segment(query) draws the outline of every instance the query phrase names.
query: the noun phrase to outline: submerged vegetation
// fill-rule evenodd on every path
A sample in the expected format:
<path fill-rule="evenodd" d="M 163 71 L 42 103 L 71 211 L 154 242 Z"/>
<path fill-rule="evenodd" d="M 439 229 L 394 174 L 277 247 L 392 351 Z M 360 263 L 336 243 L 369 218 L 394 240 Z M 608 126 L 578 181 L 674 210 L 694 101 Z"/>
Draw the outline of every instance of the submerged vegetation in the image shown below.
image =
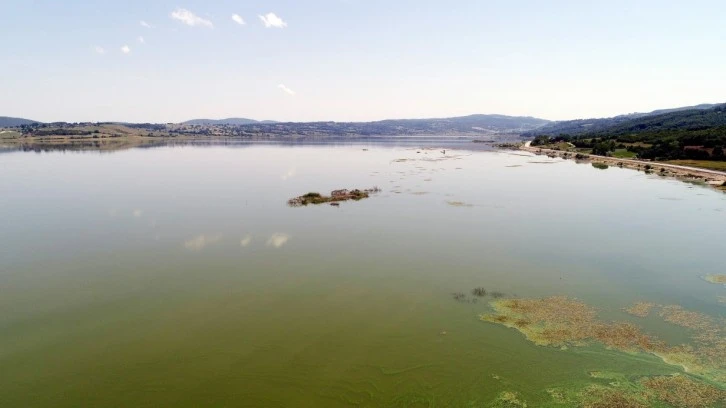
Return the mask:
<path fill-rule="evenodd" d="M 451 294 L 453 299 L 459 302 L 464 303 L 477 303 L 479 299 L 488 296 L 497 299 L 507 296 L 503 292 L 497 291 L 489 291 L 483 287 L 474 287 L 470 292 L 472 297 L 468 298 L 464 292 L 458 291 Z"/>
<path fill-rule="evenodd" d="M 335 190 L 331 192 L 330 196 L 324 196 L 316 192 L 310 192 L 301 196 L 288 200 L 288 205 L 293 207 L 306 206 L 310 204 L 316 205 L 320 204 L 329 203 L 334 206 L 340 202 L 352 200 L 357 201 L 369 197 L 370 195 L 381 191 L 377 186 L 372 188 L 363 190 L 356 189 L 352 190 L 341 189 L 343 190 Z"/>
<path fill-rule="evenodd" d="M 477 288 L 472 289 L 471 294 L 478 297 L 483 297 L 487 295 L 487 292 L 485 288 L 481 287 L 477 287 Z"/>

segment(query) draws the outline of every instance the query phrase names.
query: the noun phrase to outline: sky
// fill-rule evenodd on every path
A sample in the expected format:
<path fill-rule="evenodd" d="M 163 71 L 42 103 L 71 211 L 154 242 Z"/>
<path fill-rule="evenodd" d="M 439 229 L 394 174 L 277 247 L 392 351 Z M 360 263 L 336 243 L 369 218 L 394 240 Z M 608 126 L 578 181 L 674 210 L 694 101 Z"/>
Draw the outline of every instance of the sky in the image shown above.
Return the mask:
<path fill-rule="evenodd" d="M 446 117 L 482 113 L 540 117 L 552 120 L 598 117 L 704 103 L 726 102 L 726 4 L 723 0 L 613 0 L 609 1 L 511 0 L 233 0 L 112 0 L 0 0 L 0 116 L 16 116 L 42 121 L 87 121 L 176 122 L 197 118 L 245 117 L 261 120 L 298 121 L 363 121 L 396 118 Z"/>

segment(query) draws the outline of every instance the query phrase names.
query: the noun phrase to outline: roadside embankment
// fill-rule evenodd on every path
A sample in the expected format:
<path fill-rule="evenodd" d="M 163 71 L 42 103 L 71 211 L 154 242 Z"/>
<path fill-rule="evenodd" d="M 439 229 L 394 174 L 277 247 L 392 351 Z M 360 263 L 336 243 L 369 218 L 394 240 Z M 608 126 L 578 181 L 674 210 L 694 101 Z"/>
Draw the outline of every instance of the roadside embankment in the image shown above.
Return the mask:
<path fill-rule="evenodd" d="M 535 146 L 531 146 L 531 142 L 526 142 L 519 148 L 522 150 L 554 158 L 555 157 L 580 161 L 587 161 L 593 163 L 599 163 L 611 166 L 634 169 L 669 177 L 673 177 L 687 181 L 702 182 L 725 191 L 724 186 L 726 182 L 726 172 L 658 162 L 618 158 L 578 153 L 576 152 L 548 149 Z"/>

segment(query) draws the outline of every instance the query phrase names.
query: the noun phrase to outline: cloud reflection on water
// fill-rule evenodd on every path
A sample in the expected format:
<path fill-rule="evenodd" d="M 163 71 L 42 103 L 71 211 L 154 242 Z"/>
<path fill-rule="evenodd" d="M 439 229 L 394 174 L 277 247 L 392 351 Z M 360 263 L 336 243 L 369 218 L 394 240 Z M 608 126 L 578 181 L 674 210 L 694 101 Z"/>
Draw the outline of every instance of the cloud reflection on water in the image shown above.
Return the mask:
<path fill-rule="evenodd" d="M 275 233 L 268 239 L 267 244 L 267 246 L 271 246 L 276 248 L 280 248 L 281 247 L 287 243 L 291 237 L 289 234 L 283 233 Z"/>
<path fill-rule="evenodd" d="M 199 251 L 210 245 L 214 244 L 222 240 L 222 235 L 218 234 L 212 235 L 203 234 L 188 240 L 184 242 L 184 246 L 186 249 L 194 251 Z"/>

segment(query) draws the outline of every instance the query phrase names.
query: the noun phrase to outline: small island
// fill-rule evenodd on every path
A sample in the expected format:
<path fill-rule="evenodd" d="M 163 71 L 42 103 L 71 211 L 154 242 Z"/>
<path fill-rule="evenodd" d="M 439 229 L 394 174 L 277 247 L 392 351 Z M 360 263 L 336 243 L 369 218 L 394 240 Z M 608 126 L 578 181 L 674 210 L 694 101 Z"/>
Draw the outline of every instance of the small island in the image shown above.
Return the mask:
<path fill-rule="evenodd" d="M 316 192 L 310 192 L 304 195 L 288 200 L 288 206 L 295 207 L 306 206 L 310 204 L 316 205 L 320 204 L 329 203 L 333 206 L 338 206 L 339 202 L 352 200 L 357 201 L 367 198 L 372 194 L 382 191 L 377 186 L 372 188 L 362 190 L 358 189 L 348 190 L 347 189 L 335 190 L 331 192 L 330 196 L 324 196 Z"/>

